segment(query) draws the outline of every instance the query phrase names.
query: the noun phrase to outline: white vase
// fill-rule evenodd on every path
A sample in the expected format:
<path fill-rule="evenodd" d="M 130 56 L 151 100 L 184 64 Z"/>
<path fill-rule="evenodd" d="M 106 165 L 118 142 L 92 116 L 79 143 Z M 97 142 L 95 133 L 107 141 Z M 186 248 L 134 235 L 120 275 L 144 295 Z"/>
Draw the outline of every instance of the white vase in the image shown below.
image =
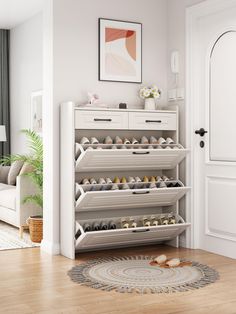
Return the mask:
<path fill-rule="evenodd" d="M 155 110 L 156 108 L 155 99 L 153 98 L 146 98 L 145 100 L 145 104 L 144 109 L 147 110 Z"/>

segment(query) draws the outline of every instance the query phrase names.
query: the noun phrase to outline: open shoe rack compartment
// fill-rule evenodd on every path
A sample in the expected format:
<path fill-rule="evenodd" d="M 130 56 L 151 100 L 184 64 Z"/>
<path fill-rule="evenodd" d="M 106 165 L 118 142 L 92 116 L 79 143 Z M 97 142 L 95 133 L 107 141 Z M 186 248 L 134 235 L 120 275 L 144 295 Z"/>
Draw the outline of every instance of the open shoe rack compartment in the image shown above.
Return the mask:
<path fill-rule="evenodd" d="M 107 247 L 114 246 L 114 243 L 119 246 L 129 245 L 135 243 L 136 245 L 141 244 L 148 242 L 157 242 L 168 241 L 176 237 L 184 231 L 190 224 L 185 222 L 183 218 L 175 213 L 176 223 L 172 224 L 153 226 L 143 226 L 142 224 L 143 216 L 132 216 L 132 220 L 138 222 L 137 227 L 133 228 L 122 228 L 121 220 L 126 218 L 122 217 L 116 217 L 111 220 L 116 224 L 117 228 L 110 230 L 105 230 L 93 231 L 85 232 L 83 226 L 87 224 L 93 225 L 94 222 L 105 222 L 109 223 L 110 219 L 109 218 L 97 219 L 96 220 L 92 219 L 82 220 L 76 221 L 75 238 L 75 248 L 79 250 L 97 249 Z M 157 215 L 147 215 L 147 218 L 166 216 L 166 214 L 159 214 Z M 128 222 L 129 218 L 127 218 Z"/>
<path fill-rule="evenodd" d="M 142 110 L 92 110 L 75 108 L 73 103 L 66 103 L 61 106 L 61 253 L 70 258 L 75 258 L 75 251 L 95 250 L 95 249 L 135 245 L 173 240 L 173 245 L 178 246 L 178 237 L 190 224 L 185 222 L 179 215 L 179 200 L 190 190 L 179 179 L 178 164 L 185 158 L 187 151 L 178 141 L 178 111 L 160 111 L 146 112 Z M 162 213 L 164 211 L 174 212 L 180 222 L 172 225 L 162 225 L 146 227 L 139 225 L 135 228 L 107 230 L 87 232 L 83 231 L 83 224 L 88 221 L 103 219 L 120 219 L 125 216 L 139 217 L 152 214 Z M 113 178 L 117 176 L 122 177 L 149 175 L 163 175 L 163 172 L 172 178 L 164 188 L 159 186 L 159 182 L 149 182 L 127 183 L 124 190 L 124 183 L 117 183 L 118 189 L 113 189 L 114 183 L 106 184 L 80 184 L 84 178 Z M 170 137 L 174 140 L 174 144 L 106 144 L 101 144 L 107 135 L 113 138 L 117 135 L 123 138 L 135 138 L 139 139 L 143 136 L 148 137 L 152 136 L 165 138 Z M 99 144 L 79 144 L 82 137 L 95 137 L 99 140 Z M 178 182 L 177 188 L 172 186 Z"/>
<path fill-rule="evenodd" d="M 128 169 L 126 170 L 135 169 L 172 169 L 175 167 L 185 158 L 187 151 L 182 145 L 178 144 L 160 145 L 156 144 L 151 145 L 154 148 L 148 148 L 150 145 L 139 144 L 125 144 L 127 145 L 115 144 L 111 145 L 105 144 L 87 144 L 83 145 L 76 143 L 75 146 L 75 167 L 76 171 L 85 171 L 89 172 L 105 170 L 121 170 Z M 118 148 L 116 149 L 111 149 L 112 145 Z M 93 148 L 93 150 L 88 150 L 89 146 Z M 157 148 L 161 146 L 163 149 Z M 126 149 L 123 148 L 125 145 Z"/>
<path fill-rule="evenodd" d="M 182 183 L 178 180 L 170 181 L 167 184 L 178 182 L 182 187 L 176 187 L 158 188 L 159 181 L 156 184 L 157 188 L 150 188 L 150 183 L 130 183 L 126 184 L 131 188 L 126 190 L 118 189 L 120 190 L 111 190 L 113 184 L 101 185 L 98 184 L 94 185 L 82 185 L 76 184 L 75 211 L 96 211 L 113 208 L 114 209 L 120 209 L 129 208 L 167 206 L 173 205 L 181 198 L 182 198 L 189 189 L 188 187 L 184 187 Z M 122 188 L 122 183 L 117 185 Z"/>

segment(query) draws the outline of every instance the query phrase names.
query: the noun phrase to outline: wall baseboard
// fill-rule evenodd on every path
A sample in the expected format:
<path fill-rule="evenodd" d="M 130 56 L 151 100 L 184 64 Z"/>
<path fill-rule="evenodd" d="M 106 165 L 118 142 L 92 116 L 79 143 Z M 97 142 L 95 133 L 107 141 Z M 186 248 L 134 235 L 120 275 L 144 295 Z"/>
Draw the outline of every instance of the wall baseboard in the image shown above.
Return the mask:
<path fill-rule="evenodd" d="M 41 245 L 41 251 L 47 253 L 51 255 L 59 255 L 60 253 L 60 245 L 59 243 L 55 243 L 44 240 L 42 240 Z"/>

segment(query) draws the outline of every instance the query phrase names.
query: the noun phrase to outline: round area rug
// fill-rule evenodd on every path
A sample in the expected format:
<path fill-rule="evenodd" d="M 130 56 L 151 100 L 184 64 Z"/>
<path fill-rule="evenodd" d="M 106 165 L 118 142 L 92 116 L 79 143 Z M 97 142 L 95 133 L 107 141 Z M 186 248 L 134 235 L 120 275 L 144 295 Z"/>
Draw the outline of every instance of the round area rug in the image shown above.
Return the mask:
<path fill-rule="evenodd" d="M 137 292 L 138 293 L 171 293 L 169 292 L 187 291 L 200 288 L 216 281 L 219 276 L 217 271 L 205 265 L 200 264 L 196 262 L 191 262 L 193 266 L 187 266 L 172 268 L 162 268 L 158 266 L 151 266 L 150 263 L 154 258 L 154 256 L 129 256 L 127 257 L 118 257 L 100 258 L 92 260 L 80 265 L 73 267 L 68 273 L 72 281 L 94 288 L 109 291 L 114 290 L 118 292 L 127 293 Z"/>

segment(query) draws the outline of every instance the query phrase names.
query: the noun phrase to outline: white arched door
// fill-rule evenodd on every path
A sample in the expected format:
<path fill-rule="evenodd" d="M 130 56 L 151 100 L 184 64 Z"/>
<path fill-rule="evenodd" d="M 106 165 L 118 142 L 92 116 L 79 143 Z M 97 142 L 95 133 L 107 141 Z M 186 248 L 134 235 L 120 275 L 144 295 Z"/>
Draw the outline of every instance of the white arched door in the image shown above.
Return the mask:
<path fill-rule="evenodd" d="M 217 6 L 210 12 L 205 11 L 195 19 L 195 33 L 191 33 L 193 37 L 192 46 L 195 50 L 192 54 L 191 73 L 194 77 L 188 79 L 193 83 L 189 84 L 190 89 L 189 104 L 192 108 L 191 115 L 193 123 L 190 132 L 192 132 L 193 164 L 193 196 L 194 210 L 195 246 L 205 250 L 231 257 L 236 258 L 236 3 L 231 2 L 233 6 L 217 10 Z"/>

